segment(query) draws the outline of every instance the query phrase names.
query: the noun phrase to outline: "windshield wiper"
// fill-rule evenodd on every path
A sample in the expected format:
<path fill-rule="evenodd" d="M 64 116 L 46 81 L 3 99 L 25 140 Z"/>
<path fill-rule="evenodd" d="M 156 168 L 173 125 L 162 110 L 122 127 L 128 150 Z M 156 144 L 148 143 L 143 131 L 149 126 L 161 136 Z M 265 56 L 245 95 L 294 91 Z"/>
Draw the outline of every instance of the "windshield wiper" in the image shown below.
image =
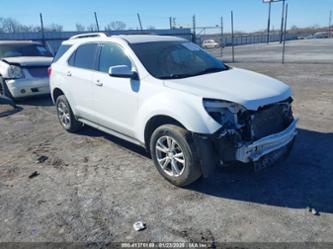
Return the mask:
<path fill-rule="evenodd" d="M 216 68 L 212 67 L 214 68 L 208 68 L 195 74 L 195 76 L 200 75 L 211 73 L 220 72 L 225 70 L 225 68 L 215 67 Z"/>
<path fill-rule="evenodd" d="M 189 77 L 194 76 L 194 74 L 171 74 L 167 76 L 163 76 L 159 78 L 161 79 L 179 79 Z"/>
<path fill-rule="evenodd" d="M 198 73 L 188 74 L 171 74 L 167 76 L 163 76 L 159 78 L 161 79 L 178 79 L 190 77 L 206 74 L 211 73 L 218 72 L 226 70 L 226 68 L 220 68 L 216 67 L 214 68 L 208 68 L 202 71 L 196 72 Z"/>

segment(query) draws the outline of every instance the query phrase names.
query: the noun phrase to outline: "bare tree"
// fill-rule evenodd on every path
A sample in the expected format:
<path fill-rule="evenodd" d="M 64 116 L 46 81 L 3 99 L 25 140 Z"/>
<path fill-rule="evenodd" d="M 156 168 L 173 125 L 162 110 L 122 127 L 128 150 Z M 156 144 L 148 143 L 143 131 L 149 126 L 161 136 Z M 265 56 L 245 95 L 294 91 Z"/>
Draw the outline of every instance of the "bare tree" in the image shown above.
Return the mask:
<path fill-rule="evenodd" d="M 19 32 L 21 28 L 21 24 L 19 22 L 12 18 L 1 18 L 0 21 L 0 28 L 2 31 L 3 32 L 8 33 L 12 33 Z"/>
<path fill-rule="evenodd" d="M 107 31 L 116 30 L 125 30 L 126 26 L 126 24 L 124 22 L 120 21 L 114 21 L 105 26 L 105 30 Z"/>
<path fill-rule="evenodd" d="M 28 25 L 23 25 L 16 20 L 12 18 L 0 18 L 0 32 L 8 33 L 25 32 L 40 32 L 41 30 L 40 26 Z M 54 23 L 49 25 L 44 29 L 47 31 L 63 31 L 63 26 L 58 24 L 54 24 Z"/>
<path fill-rule="evenodd" d="M 76 23 L 76 30 L 80 32 L 81 32 L 85 31 L 86 27 L 83 25 L 79 23 Z"/>
<path fill-rule="evenodd" d="M 4 33 L 3 24 L 2 26 L 3 22 L 3 18 L 0 17 L 0 33 Z"/>
<path fill-rule="evenodd" d="M 151 25 L 150 25 L 146 28 L 149 30 L 155 30 L 156 29 L 155 26 Z"/>
<path fill-rule="evenodd" d="M 88 31 L 97 31 L 97 28 L 95 24 L 91 24 L 87 26 L 86 29 Z"/>
<path fill-rule="evenodd" d="M 45 31 L 54 32 L 58 32 L 63 31 L 63 26 L 58 24 L 53 23 L 49 25 L 45 28 Z"/>

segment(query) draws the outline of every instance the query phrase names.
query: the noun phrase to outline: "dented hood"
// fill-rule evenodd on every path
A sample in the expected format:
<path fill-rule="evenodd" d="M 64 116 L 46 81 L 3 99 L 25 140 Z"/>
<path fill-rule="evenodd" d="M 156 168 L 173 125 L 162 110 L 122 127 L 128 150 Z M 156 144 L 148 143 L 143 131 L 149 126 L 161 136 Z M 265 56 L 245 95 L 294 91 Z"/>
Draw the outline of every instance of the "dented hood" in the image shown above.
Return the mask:
<path fill-rule="evenodd" d="M 277 80 L 261 74 L 242 69 L 231 68 L 232 69 L 216 73 L 212 73 L 188 78 L 180 79 L 165 80 L 165 86 L 205 98 L 224 100 L 240 104 L 249 110 L 256 110 L 261 106 L 281 101 L 286 99 L 291 96 L 291 91 L 289 86 Z"/>
<path fill-rule="evenodd" d="M 10 64 L 18 65 L 23 66 L 48 66 L 51 64 L 53 57 L 35 56 L 19 56 L 17 57 L 5 57 L 0 60 L 2 60 Z"/>

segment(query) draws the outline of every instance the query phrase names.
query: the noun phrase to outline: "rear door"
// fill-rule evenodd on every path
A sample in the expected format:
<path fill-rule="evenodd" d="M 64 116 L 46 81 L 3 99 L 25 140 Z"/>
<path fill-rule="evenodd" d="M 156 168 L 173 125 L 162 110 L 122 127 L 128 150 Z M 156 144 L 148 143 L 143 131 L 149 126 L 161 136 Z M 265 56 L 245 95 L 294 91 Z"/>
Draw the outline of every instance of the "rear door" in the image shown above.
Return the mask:
<path fill-rule="evenodd" d="M 94 86 L 93 80 L 94 70 L 96 70 L 96 62 L 98 47 L 98 43 L 88 43 L 79 46 L 69 59 L 68 63 L 69 65 L 68 69 L 66 73 L 67 81 L 69 85 L 71 96 L 71 104 L 74 105 L 76 115 L 84 118 L 90 120 L 94 119 L 93 104 L 93 95 L 92 93 Z"/>

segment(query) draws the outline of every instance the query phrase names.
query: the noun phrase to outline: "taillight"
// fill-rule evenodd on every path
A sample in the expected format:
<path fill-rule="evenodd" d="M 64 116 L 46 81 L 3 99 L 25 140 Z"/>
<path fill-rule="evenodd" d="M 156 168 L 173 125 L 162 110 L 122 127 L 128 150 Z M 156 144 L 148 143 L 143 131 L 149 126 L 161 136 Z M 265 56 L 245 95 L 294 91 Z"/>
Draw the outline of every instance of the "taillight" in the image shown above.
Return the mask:
<path fill-rule="evenodd" d="M 52 70 L 51 66 L 49 67 L 48 68 L 48 75 L 50 78 L 52 71 Z"/>

